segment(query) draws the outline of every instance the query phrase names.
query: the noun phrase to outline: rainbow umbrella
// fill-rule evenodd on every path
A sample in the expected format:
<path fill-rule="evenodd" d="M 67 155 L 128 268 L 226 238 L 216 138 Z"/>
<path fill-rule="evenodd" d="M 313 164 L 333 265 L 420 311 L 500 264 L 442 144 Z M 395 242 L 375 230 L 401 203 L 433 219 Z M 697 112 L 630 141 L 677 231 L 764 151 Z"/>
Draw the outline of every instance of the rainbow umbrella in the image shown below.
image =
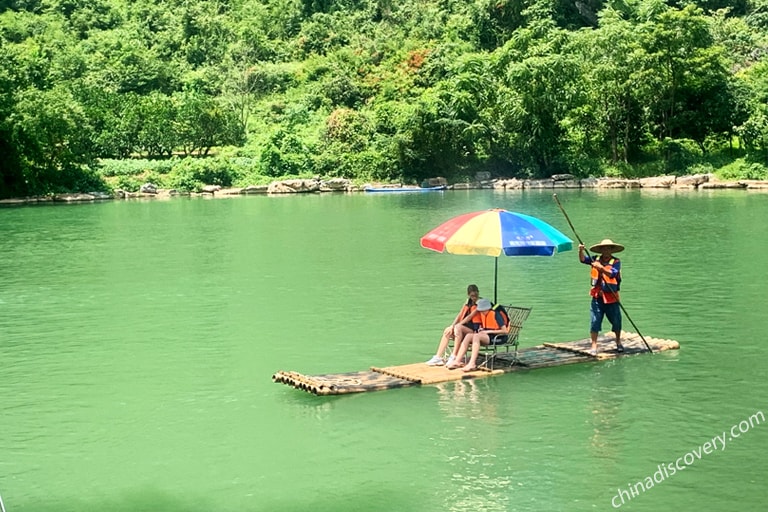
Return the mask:
<path fill-rule="evenodd" d="M 571 250 L 574 242 L 555 228 L 540 219 L 523 214 L 500 209 L 492 209 L 460 215 L 449 220 L 430 231 L 420 239 L 421 246 L 434 251 L 462 255 L 485 255 L 495 257 L 494 288 L 494 303 L 497 293 L 498 258 L 501 254 L 508 256 L 552 256 L 558 252 Z"/>

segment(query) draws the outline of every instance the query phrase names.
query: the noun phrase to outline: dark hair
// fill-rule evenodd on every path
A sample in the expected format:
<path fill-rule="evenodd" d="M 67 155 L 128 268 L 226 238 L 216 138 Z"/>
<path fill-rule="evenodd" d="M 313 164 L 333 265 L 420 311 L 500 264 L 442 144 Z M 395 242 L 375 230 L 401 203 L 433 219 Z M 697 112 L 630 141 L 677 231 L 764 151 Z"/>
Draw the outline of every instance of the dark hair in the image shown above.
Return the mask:
<path fill-rule="evenodd" d="M 469 294 L 473 292 L 475 292 L 479 294 L 479 290 L 478 286 L 474 284 L 470 284 L 467 288 L 467 294 Z"/>

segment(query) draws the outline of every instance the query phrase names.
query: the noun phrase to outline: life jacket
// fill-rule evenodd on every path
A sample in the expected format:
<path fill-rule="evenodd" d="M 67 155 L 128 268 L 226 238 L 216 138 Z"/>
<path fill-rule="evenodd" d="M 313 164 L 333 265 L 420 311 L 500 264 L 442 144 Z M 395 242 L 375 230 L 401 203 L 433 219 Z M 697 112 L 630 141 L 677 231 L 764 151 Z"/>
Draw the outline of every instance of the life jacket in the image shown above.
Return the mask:
<path fill-rule="evenodd" d="M 591 267 L 591 285 L 590 296 L 597 298 L 601 297 L 606 304 L 614 303 L 619 301 L 619 293 L 621 281 L 621 275 L 620 270 L 615 277 L 607 276 L 594 267 Z M 612 270 L 613 265 L 619 260 L 616 258 L 611 258 L 604 266 L 608 271 Z"/>
<path fill-rule="evenodd" d="M 499 305 L 495 305 L 489 310 L 478 314 L 481 316 L 480 326 L 487 330 L 506 330 L 509 323 L 509 318 L 507 313 L 503 306 Z"/>
<path fill-rule="evenodd" d="M 473 313 L 470 323 L 477 325 L 479 325 L 481 321 L 480 313 L 476 312 L 477 306 L 476 302 L 470 306 L 468 300 L 462 307 L 459 316 L 460 321 L 464 319 L 469 314 Z"/>

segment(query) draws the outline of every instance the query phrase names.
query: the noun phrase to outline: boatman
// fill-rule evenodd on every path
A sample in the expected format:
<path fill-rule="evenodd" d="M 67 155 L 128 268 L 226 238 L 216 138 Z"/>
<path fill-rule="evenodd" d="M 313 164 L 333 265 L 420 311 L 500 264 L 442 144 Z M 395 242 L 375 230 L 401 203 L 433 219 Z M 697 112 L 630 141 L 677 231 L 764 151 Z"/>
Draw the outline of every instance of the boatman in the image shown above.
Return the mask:
<path fill-rule="evenodd" d="M 622 318 L 621 314 L 619 292 L 621 280 L 621 261 L 613 255 L 624 250 L 624 246 L 616 243 L 609 239 L 604 239 L 600 243 L 590 247 L 590 252 L 599 253 L 599 257 L 594 257 L 585 252 L 585 246 L 579 243 L 578 261 L 591 266 L 591 324 L 590 329 L 591 347 L 590 354 L 597 355 L 597 340 L 598 334 L 602 329 L 602 320 L 606 316 L 615 335 L 617 352 L 623 352 L 624 350 L 621 340 Z"/>

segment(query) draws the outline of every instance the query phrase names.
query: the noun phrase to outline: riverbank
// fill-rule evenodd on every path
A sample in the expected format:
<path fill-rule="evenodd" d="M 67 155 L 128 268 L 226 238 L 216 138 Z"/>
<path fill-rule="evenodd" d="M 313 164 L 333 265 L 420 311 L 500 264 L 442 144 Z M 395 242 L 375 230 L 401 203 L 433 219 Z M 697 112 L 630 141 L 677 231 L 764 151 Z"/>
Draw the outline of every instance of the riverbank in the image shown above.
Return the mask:
<path fill-rule="evenodd" d="M 358 185 L 347 179 L 335 178 L 327 180 L 312 178 L 274 181 L 268 185 L 256 185 L 240 188 L 224 188 L 213 185 L 206 186 L 199 192 L 184 192 L 171 189 L 161 189 L 150 183 L 145 183 L 136 193 L 118 189 L 112 194 L 101 192 L 58 194 L 0 200 L 0 206 L 54 203 L 76 203 L 134 199 L 167 199 L 175 197 L 227 197 L 245 195 L 269 195 L 315 193 L 347 193 L 364 192 L 366 187 L 404 188 L 402 184 L 369 183 Z M 545 189 L 661 189 L 694 190 L 737 189 L 749 191 L 768 191 L 768 180 L 747 180 L 727 181 L 719 180 L 714 174 L 702 174 L 683 176 L 672 175 L 633 179 L 611 178 L 607 177 L 578 179 L 568 173 L 545 179 L 532 180 L 512 178 L 508 179 L 480 179 L 471 182 L 447 183 L 443 177 L 426 180 L 423 186 L 446 186 L 447 190 L 493 189 L 498 190 Z"/>

